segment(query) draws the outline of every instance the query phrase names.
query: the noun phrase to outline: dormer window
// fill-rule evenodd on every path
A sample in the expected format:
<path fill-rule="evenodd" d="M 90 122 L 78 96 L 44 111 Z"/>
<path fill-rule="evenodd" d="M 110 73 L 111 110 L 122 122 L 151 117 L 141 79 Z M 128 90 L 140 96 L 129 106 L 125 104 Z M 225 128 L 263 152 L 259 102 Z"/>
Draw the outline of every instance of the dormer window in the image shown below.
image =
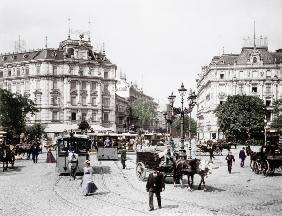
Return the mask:
<path fill-rule="evenodd" d="M 28 58 L 28 56 L 29 55 L 25 54 L 23 56 L 24 59 Z"/>
<path fill-rule="evenodd" d="M 253 63 L 257 63 L 257 57 L 253 57 Z"/>
<path fill-rule="evenodd" d="M 7 60 L 7 56 L 3 56 L 2 58 L 5 62 Z"/>

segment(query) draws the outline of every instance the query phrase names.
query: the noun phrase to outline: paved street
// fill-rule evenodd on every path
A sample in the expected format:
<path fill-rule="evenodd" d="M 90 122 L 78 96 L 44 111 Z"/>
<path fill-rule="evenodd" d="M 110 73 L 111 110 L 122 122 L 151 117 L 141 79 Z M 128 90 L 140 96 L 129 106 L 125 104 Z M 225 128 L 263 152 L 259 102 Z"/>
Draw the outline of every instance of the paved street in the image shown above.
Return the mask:
<path fill-rule="evenodd" d="M 39 160 L 39 164 L 33 164 L 31 160 L 17 160 L 15 169 L 0 173 L 0 188 L 1 192 L 0 209 L 0 215 L 102 215 L 215 215 L 281 215 L 282 211 L 282 186 L 281 182 L 282 174 L 279 173 L 272 177 L 266 177 L 252 173 L 249 166 L 240 169 L 238 155 L 239 149 L 233 151 L 236 161 L 232 174 L 228 174 L 224 156 L 217 156 L 215 162 L 215 168 L 210 176 L 205 180 L 208 187 L 208 192 L 196 190 L 196 185 L 191 193 L 187 188 L 173 187 L 173 184 L 166 184 L 166 190 L 162 194 L 162 198 L 163 208 L 150 212 L 148 210 L 148 194 L 145 190 L 145 182 L 139 182 L 135 175 L 135 154 L 128 155 L 127 168 L 122 171 L 120 161 L 105 161 L 99 162 L 95 159 L 95 155 L 92 155 L 91 160 L 95 167 L 94 179 L 99 189 L 94 196 L 83 197 L 80 192 L 80 188 L 81 176 L 75 181 L 66 176 L 57 176 L 55 168 L 55 164 L 49 164 L 45 163 L 46 153 L 41 154 Z M 195 184 L 199 184 L 199 178 L 195 176 Z M 172 183 L 169 178 L 166 183 Z M 157 206 L 155 198 L 155 207 Z M 249 163 L 247 159 L 246 164 Z"/>

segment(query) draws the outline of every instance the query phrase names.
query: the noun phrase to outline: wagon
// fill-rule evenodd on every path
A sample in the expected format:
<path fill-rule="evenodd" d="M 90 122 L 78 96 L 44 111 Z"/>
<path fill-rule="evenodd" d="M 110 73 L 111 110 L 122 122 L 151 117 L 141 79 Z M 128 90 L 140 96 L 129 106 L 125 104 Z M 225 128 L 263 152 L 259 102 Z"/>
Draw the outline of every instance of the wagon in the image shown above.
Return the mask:
<path fill-rule="evenodd" d="M 257 174 L 259 174 L 261 173 L 267 176 L 270 175 L 274 174 L 275 170 L 280 171 L 282 170 L 282 153 L 281 149 L 274 149 L 269 151 L 265 146 L 264 146 L 260 152 L 255 154 L 259 155 L 255 161 L 252 161 L 251 166 L 252 170 Z"/>
<path fill-rule="evenodd" d="M 157 168 L 160 171 L 164 174 L 164 178 L 168 177 L 169 176 L 173 176 L 173 165 L 164 165 L 160 166 L 161 160 L 161 158 L 159 158 L 159 154 L 156 152 L 137 152 L 136 155 L 136 175 L 138 179 L 138 180 L 143 181 L 146 179 L 147 175 L 148 174 Z"/>

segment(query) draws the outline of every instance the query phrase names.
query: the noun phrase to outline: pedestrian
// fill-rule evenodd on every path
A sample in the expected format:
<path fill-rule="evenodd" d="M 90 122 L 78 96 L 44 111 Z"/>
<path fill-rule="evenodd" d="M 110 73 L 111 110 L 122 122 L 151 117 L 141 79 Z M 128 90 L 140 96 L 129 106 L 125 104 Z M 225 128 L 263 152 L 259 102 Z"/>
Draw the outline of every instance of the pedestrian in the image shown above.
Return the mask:
<path fill-rule="evenodd" d="M 124 170 L 126 166 L 125 161 L 126 163 L 126 149 L 124 145 L 121 151 L 121 163 L 123 167 Z"/>
<path fill-rule="evenodd" d="M 90 166 L 90 162 L 91 161 L 87 160 L 85 162 L 85 167 L 83 168 L 84 174 L 82 179 L 81 186 L 82 194 L 85 196 L 90 195 L 96 192 L 97 188 L 98 189 L 93 180 L 93 175 L 92 177 L 93 172 L 93 168 Z"/>
<path fill-rule="evenodd" d="M 37 163 L 39 151 L 39 149 L 38 145 L 34 142 L 31 148 L 32 157 L 33 163 Z"/>
<path fill-rule="evenodd" d="M 163 208 L 162 207 L 161 202 L 161 197 L 160 193 L 165 190 L 164 178 L 163 174 L 156 169 L 152 172 L 154 173 L 150 173 L 147 181 L 146 188 L 147 192 L 149 192 L 149 211 L 155 210 L 154 209 L 153 201 L 153 197 L 154 193 L 156 195 L 159 209 Z"/>
<path fill-rule="evenodd" d="M 212 164 L 213 160 L 214 158 L 215 160 L 214 153 L 213 146 L 212 144 L 209 148 L 208 146 L 209 151 L 210 161 Z"/>
<path fill-rule="evenodd" d="M 104 147 L 111 147 L 111 141 L 108 136 L 104 142 Z"/>
<path fill-rule="evenodd" d="M 49 163 L 56 163 L 56 161 L 52 153 L 50 148 L 49 148 L 47 153 L 47 157 L 46 162 Z"/>
<path fill-rule="evenodd" d="M 248 155 L 249 157 L 251 150 L 250 145 L 248 144 L 246 148 L 247 157 Z"/>
<path fill-rule="evenodd" d="M 228 169 L 228 171 L 231 175 L 232 163 L 235 162 L 235 159 L 231 152 L 232 151 L 229 151 L 227 156 L 226 157 Z"/>
<path fill-rule="evenodd" d="M 244 146 L 241 151 L 240 149 L 239 157 L 241 160 L 241 165 L 240 163 L 241 167 L 244 167 L 244 161 L 246 157 L 245 150 Z"/>

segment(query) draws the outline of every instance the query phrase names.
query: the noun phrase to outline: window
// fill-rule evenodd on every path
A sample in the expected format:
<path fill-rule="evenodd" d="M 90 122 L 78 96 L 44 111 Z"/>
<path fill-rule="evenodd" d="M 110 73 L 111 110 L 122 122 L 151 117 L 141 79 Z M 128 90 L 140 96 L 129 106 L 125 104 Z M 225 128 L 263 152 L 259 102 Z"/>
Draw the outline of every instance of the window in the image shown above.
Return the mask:
<path fill-rule="evenodd" d="M 54 96 L 52 99 L 52 105 L 56 106 L 57 104 L 58 106 L 58 97 Z"/>
<path fill-rule="evenodd" d="M 271 72 L 272 71 L 268 70 L 266 72 L 266 78 L 271 78 Z"/>
<path fill-rule="evenodd" d="M 1 79 L 3 76 L 3 71 L 1 69 L 0 74 Z"/>
<path fill-rule="evenodd" d="M 9 83 L 8 86 L 8 90 L 11 91 L 11 83 Z"/>
<path fill-rule="evenodd" d="M 69 73 L 73 75 L 74 73 L 74 68 L 75 67 L 71 66 L 69 68 Z"/>
<path fill-rule="evenodd" d="M 222 105 L 224 101 L 220 101 L 220 105 Z"/>
<path fill-rule="evenodd" d="M 82 83 L 82 90 L 86 90 L 86 82 L 84 80 Z"/>
<path fill-rule="evenodd" d="M 97 83 L 93 81 L 91 83 L 91 90 L 94 91 L 95 91 L 97 87 Z"/>
<path fill-rule="evenodd" d="M 76 89 L 76 81 L 71 81 L 71 86 L 70 84 L 71 88 L 72 89 Z"/>
<path fill-rule="evenodd" d="M 266 104 L 267 108 L 269 106 L 271 106 L 271 100 L 267 99 L 269 100 L 266 100 Z"/>
<path fill-rule="evenodd" d="M 91 104 L 92 106 L 96 106 L 97 105 L 96 102 L 96 97 L 92 97 L 91 100 Z"/>
<path fill-rule="evenodd" d="M 57 75 L 57 66 L 53 66 L 53 75 Z"/>
<path fill-rule="evenodd" d="M 28 91 L 30 90 L 30 82 L 29 81 L 25 81 L 25 90 Z"/>
<path fill-rule="evenodd" d="M 210 99 L 210 94 L 206 95 L 206 101 L 209 101 Z"/>
<path fill-rule="evenodd" d="M 252 92 L 256 93 L 257 91 L 257 87 L 256 86 L 252 86 Z"/>
<path fill-rule="evenodd" d="M 109 88 L 108 90 L 109 85 L 108 84 L 104 84 L 104 94 L 109 94 Z"/>
<path fill-rule="evenodd" d="M 35 102 L 37 105 L 41 104 L 41 94 L 36 94 L 35 97 Z"/>
<path fill-rule="evenodd" d="M 52 120 L 54 121 L 58 121 L 59 120 L 58 117 L 58 112 L 57 111 L 53 111 L 52 114 Z"/>
<path fill-rule="evenodd" d="M 97 116 L 96 112 L 93 111 L 92 114 L 92 121 L 97 121 Z"/>
<path fill-rule="evenodd" d="M 103 104 L 105 107 L 109 107 L 110 105 L 110 98 L 104 98 L 103 100 Z"/>
<path fill-rule="evenodd" d="M 40 73 L 40 65 L 37 65 L 36 68 L 36 74 L 39 75 Z"/>
<path fill-rule="evenodd" d="M 17 83 L 16 86 L 16 92 L 19 94 L 21 90 L 21 88 L 20 83 Z"/>
<path fill-rule="evenodd" d="M 87 113 L 82 113 L 82 121 L 86 120 Z"/>
<path fill-rule="evenodd" d="M 17 76 L 20 76 L 20 68 L 17 68 Z"/>
<path fill-rule="evenodd" d="M 71 105 L 74 106 L 76 105 L 76 96 L 71 96 Z"/>
<path fill-rule="evenodd" d="M 8 69 L 8 76 L 11 77 L 11 69 Z"/>
<path fill-rule="evenodd" d="M 29 75 L 29 69 L 28 65 L 25 69 L 26 76 L 27 75 Z"/>
<path fill-rule="evenodd" d="M 244 78 L 244 73 L 245 72 L 241 71 L 239 73 L 239 78 L 242 79 Z"/>
<path fill-rule="evenodd" d="M 212 134 L 212 139 L 216 139 L 216 133 L 212 133 L 211 136 Z"/>
<path fill-rule="evenodd" d="M 271 93 L 271 84 L 266 84 L 266 93 Z"/>
<path fill-rule="evenodd" d="M 108 72 L 104 72 L 104 78 L 107 79 L 108 79 L 109 72 L 108 74 Z"/>
<path fill-rule="evenodd" d="M 36 80 L 36 88 L 37 90 L 40 89 L 40 80 Z"/>
<path fill-rule="evenodd" d="M 109 122 L 109 113 L 103 113 L 103 122 Z"/>
<path fill-rule="evenodd" d="M 224 74 L 221 73 L 220 75 L 220 79 L 224 79 Z"/>
<path fill-rule="evenodd" d="M 253 79 L 254 78 L 255 78 L 259 77 L 257 75 L 257 71 L 253 71 L 252 74 Z"/>
<path fill-rule="evenodd" d="M 82 96 L 82 105 L 85 106 L 86 106 L 86 96 Z"/>
<path fill-rule="evenodd" d="M 58 88 L 57 85 L 57 79 L 54 79 L 53 82 L 53 89 L 57 89 Z"/>
<path fill-rule="evenodd" d="M 74 121 L 76 120 L 76 112 L 72 112 L 71 115 L 71 120 Z"/>
<path fill-rule="evenodd" d="M 257 57 L 253 57 L 253 63 L 257 63 Z"/>

